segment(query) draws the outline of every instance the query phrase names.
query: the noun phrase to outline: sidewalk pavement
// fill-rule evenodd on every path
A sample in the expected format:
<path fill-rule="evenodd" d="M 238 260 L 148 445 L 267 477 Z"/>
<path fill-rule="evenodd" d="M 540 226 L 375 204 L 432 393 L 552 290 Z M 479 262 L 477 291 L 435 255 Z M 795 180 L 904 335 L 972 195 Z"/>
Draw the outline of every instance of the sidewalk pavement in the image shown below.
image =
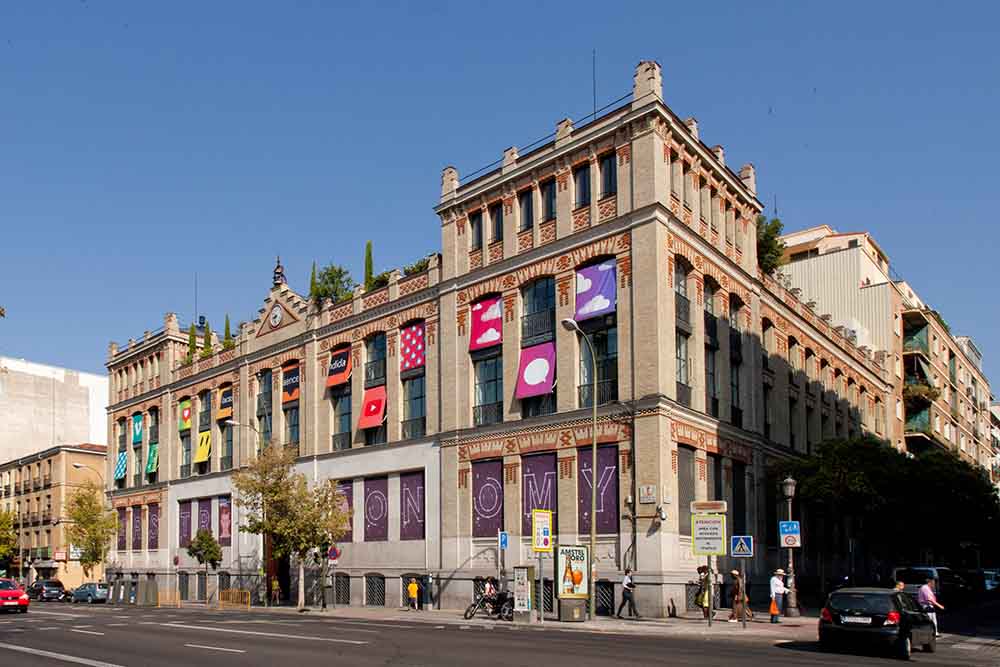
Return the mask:
<path fill-rule="evenodd" d="M 698 613 L 676 618 L 644 618 L 632 620 L 603 617 L 581 622 L 562 622 L 548 617 L 542 625 L 537 623 L 522 625 L 477 616 L 470 620 L 464 619 L 462 610 L 440 610 L 408 611 L 404 608 L 339 606 L 323 611 L 315 606 L 304 613 L 317 617 L 362 620 L 455 625 L 492 628 L 504 627 L 518 630 L 591 632 L 651 636 L 721 638 L 770 642 L 787 641 L 815 641 L 817 637 L 817 619 L 814 615 L 795 618 L 784 618 L 780 624 L 771 624 L 767 615 L 758 613 L 754 621 L 748 623 L 745 629 L 738 623 L 727 623 L 728 610 L 719 610 L 710 629 L 707 623 Z M 252 607 L 251 613 L 296 614 L 301 613 L 294 607 Z"/>

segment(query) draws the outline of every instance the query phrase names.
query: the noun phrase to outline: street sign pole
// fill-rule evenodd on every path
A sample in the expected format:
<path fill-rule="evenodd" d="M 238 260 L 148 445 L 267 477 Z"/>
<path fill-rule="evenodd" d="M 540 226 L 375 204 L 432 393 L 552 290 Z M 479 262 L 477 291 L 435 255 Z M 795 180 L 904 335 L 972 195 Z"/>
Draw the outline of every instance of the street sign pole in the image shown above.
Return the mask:
<path fill-rule="evenodd" d="M 712 627 L 714 611 L 713 607 L 714 605 L 714 580 L 711 560 L 711 556 L 707 556 L 708 574 L 707 572 L 708 580 L 708 625 L 710 629 Z"/>
<path fill-rule="evenodd" d="M 540 624 L 544 624 L 544 594 L 543 587 L 544 583 L 543 564 L 543 552 L 539 551 L 538 554 L 538 565 L 539 579 L 538 592 L 536 596 L 536 604 L 538 607 L 538 618 Z"/>
<path fill-rule="evenodd" d="M 745 564 L 745 559 L 740 559 L 740 576 L 742 584 L 742 593 L 743 599 L 740 600 L 741 620 L 742 629 L 745 630 L 747 626 L 746 615 L 747 615 L 746 604 L 746 587 Z"/>

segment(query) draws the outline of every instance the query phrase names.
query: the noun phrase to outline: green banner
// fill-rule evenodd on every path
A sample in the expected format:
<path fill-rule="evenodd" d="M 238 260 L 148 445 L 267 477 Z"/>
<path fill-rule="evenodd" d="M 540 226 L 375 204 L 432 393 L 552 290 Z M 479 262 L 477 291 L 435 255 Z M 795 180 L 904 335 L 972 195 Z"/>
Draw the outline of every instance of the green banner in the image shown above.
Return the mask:
<path fill-rule="evenodd" d="M 149 474 L 156 473 L 158 469 L 158 443 L 150 443 L 148 447 L 149 448 L 146 469 L 146 473 Z"/>

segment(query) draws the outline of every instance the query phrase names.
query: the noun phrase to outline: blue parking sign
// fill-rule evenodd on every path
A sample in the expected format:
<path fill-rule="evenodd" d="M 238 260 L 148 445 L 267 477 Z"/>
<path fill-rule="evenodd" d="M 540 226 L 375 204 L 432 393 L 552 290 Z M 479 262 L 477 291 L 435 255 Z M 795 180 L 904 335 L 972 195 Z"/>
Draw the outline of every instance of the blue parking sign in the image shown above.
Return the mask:
<path fill-rule="evenodd" d="M 509 535 L 507 531 L 503 531 L 499 533 L 499 546 L 501 550 L 507 550 L 509 545 Z"/>
<path fill-rule="evenodd" d="M 785 548 L 796 548 L 801 547 L 801 530 L 799 521 L 781 521 L 779 524 L 779 546 Z"/>

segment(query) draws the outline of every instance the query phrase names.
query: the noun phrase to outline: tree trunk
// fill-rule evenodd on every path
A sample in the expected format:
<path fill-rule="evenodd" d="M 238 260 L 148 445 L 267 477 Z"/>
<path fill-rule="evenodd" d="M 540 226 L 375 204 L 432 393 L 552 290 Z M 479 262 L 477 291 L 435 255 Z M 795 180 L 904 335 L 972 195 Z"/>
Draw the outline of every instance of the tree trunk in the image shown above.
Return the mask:
<path fill-rule="evenodd" d="M 299 573 L 298 582 L 298 609 L 301 610 L 305 608 L 305 583 L 304 579 L 305 571 L 305 556 L 300 553 L 298 561 L 298 569 Z"/>

